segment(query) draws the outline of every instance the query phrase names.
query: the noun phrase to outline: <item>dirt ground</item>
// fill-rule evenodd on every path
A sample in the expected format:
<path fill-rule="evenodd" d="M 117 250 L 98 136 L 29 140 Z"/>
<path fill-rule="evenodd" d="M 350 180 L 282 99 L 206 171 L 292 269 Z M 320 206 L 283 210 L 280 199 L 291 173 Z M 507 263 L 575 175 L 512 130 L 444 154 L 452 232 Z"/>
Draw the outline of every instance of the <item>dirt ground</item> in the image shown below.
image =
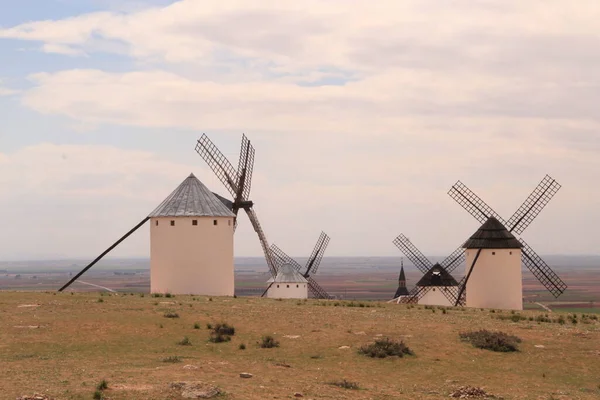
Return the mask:
<path fill-rule="evenodd" d="M 179 399 L 181 393 L 170 387 L 170 383 L 184 381 L 201 382 L 221 388 L 223 399 L 291 399 L 297 394 L 309 399 L 445 399 L 459 387 L 469 385 L 483 388 L 488 393 L 507 399 L 600 399 L 600 322 L 579 316 L 577 325 L 568 320 L 566 324 L 525 321 L 500 320 L 496 316 L 512 314 L 476 309 L 432 309 L 374 302 L 312 301 L 283 301 L 253 298 L 216 298 L 181 296 L 170 298 L 123 294 L 0 292 L 0 399 L 11 399 L 39 392 L 55 399 L 92 399 L 97 385 L 104 379 L 109 385 L 104 398 L 115 400 Z M 458 332 L 482 328 L 505 331 L 523 339 L 518 353 L 495 353 L 475 348 L 459 340 Z M 405 358 L 371 359 L 357 353 L 359 347 L 381 337 L 403 340 L 416 354 Z M 228 322 L 237 331 L 229 343 L 210 343 L 206 324 Z M 263 349 L 257 345 L 263 335 L 271 335 L 281 343 L 279 348 Z M 344 379 L 358 384 L 359 390 L 345 389 L 329 384 Z M 186 347 L 176 343 L 187 336 L 192 344 Z M 179 358 L 181 362 L 169 363 L 162 360 L 170 356 Z M 180 318 L 165 318 L 165 312 L 177 313 Z M 541 312 L 527 311 L 521 315 L 535 317 Z M 252 378 L 240 378 L 242 372 L 252 373 Z"/>

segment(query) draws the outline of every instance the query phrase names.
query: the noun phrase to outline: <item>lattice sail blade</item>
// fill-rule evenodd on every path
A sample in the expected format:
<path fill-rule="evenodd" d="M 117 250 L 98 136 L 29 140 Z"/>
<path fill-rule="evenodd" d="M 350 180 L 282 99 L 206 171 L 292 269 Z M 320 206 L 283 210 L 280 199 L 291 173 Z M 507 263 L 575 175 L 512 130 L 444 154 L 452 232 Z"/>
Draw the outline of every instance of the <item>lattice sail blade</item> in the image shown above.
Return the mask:
<path fill-rule="evenodd" d="M 251 143 L 245 135 L 243 135 L 242 138 L 240 157 L 238 165 L 238 176 L 240 177 L 242 189 L 242 200 L 248 200 L 250 194 L 252 177 L 253 171 L 255 150 Z"/>
<path fill-rule="evenodd" d="M 209 138 L 205 133 L 197 142 L 195 149 L 196 151 L 204 160 L 234 198 L 236 197 L 237 187 L 239 179 L 238 174 L 229 161 Z"/>
<path fill-rule="evenodd" d="M 442 261 L 441 265 L 446 271 L 450 273 L 465 262 L 465 249 L 460 246 L 458 248 Z"/>
<path fill-rule="evenodd" d="M 329 299 L 333 298 L 312 278 L 311 276 L 307 277 L 309 293 L 313 298 L 322 299 Z"/>
<path fill-rule="evenodd" d="M 567 286 L 560 278 L 530 246 L 522 239 L 519 240 L 523 244 L 522 253 L 522 261 L 533 274 L 552 295 L 556 298 L 558 297 L 566 290 Z"/>
<path fill-rule="evenodd" d="M 561 186 L 558 182 L 548 175 L 546 175 L 534 190 L 527 198 L 519 208 L 508 221 L 506 226 L 509 231 L 516 233 L 520 235 L 531 223 L 545 207 L 558 191 L 560 190 Z"/>
<path fill-rule="evenodd" d="M 457 183 L 453 185 L 448 193 L 449 196 L 453 199 L 473 216 L 482 224 L 488 220 L 489 218 L 493 216 L 506 226 L 504 220 L 488 205 L 465 185 L 460 180 Z"/>
<path fill-rule="evenodd" d="M 319 267 L 325 252 L 331 238 L 324 232 L 321 233 L 312 253 L 309 258 L 306 265 L 306 275 L 310 275 L 316 273 Z"/>
<path fill-rule="evenodd" d="M 400 234 L 393 242 L 408 259 L 423 273 L 425 273 L 434 266 L 412 243 L 404 234 Z"/>
<path fill-rule="evenodd" d="M 284 264 L 289 264 L 295 269 L 300 272 L 302 267 L 299 263 L 274 244 L 270 247 L 277 269 Z"/>
<path fill-rule="evenodd" d="M 252 208 L 245 209 L 253 227 L 259 238 L 265 257 L 267 264 L 272 276 L 275 276 L 277 272 L 274 262 L 273 262 L 268 242 L 259 222 L 255 212 Z"/>

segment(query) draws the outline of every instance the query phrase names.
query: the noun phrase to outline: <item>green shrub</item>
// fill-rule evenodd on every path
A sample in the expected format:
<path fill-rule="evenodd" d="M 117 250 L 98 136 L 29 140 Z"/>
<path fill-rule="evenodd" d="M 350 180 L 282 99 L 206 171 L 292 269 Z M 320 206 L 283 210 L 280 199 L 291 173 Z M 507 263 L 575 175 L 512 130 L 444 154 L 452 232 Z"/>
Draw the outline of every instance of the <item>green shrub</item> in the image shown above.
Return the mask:
<path fill-rule="evenodd" d="M 199 323 L 195 323 L 193 327 L 193 328 L 197 330 L 200 329 L 200 325 Z"/>
<path fill-rule="evenodd" d="M 169 363 L 178 363 L 182 362 L 181 358 L 178 356 L 170 356 L 162 359 L 162 362 Z"/>
<path fill-rule="evenodd" d="M 383 358 L 396 356 L 398 357 L 402 357 L 405 355 L 413 355 L 413 353 L 401 340 L 400 342 L 392 340 L 388 338 L 378 339 L 373 343 L 363 346 L 359 349 L 359 353 L 373 358 Z"/>
<path fill-rule="evenodd" d="M 93 399 L 96 400 L 103 400 L 104 398 L 104 396 L 102 392 L 98 390 L 96 390 L 93 395 Z"/>
<path fill-rule="evenodd" d="M 106 380 L 103 379 L 97 386 L 97 390 L 100 391 L 106 390 L 108 388 L 108 384 Z"/>
<path fill-rule="evenodd" d="M 175 297 L 170 293 L 165 293 L 165 297 L 168 298 L 170 298 Z"/>
<path fill-rule="evenodd" d="M 489 350 L 497 352 L 514 352 L 519 350 L 517 346 L 521 341 L 521 339 L 515 336 L 507 334 L 503 332 L 493 332 L 484 329 L 477 331 L 460 333 L 459 336 L 461 340 L 469 342 L 475 347 L 477 348 Z"/>
<path fill-rule="evenodd" d="M 233 326 L 229 325 L 226 323 L 219 323 L 214 326 L 213 330 L 216 334 L 217 333 L 230 336 L 234 336 L 235 334 L 235 329 Z"/>
<path fill-rule="evenodd" d="M 190 346 L 192 344 L 190 340 L 186 335 L 183 339 L 176 343 L 179 345 L 186 346 Z"/>
<path fill-rule="evenodd" d="M 280 343 L 271 336 L 267 335 L 262 337 L 261 341 L 259 344 L 261 348 L 274 348 L 279 347 Z"/>
<path fill-rule="evenodd" d="M 218 333 L 212 332 L 210 335 L 209 340 L 210 342 L 215 343 L 222 343 L 231 341 L 231 336 L 225 335 Z"/>
<path fill-rule="evenodd" d="M 346 389 L 354 390 L 358 390 L 360 388 L 358 384 L 358 383 L 348 381 L 344 379 L 340 381 L 335 381 L 328 383 L 331 385 Z"/>
<path fill-rule="evenodd" d="M 102 298 L 100 298 L 96 301 L 99 303 L 103 303 L 104 301 L 104 299 Z"/>
<path fill-rule="evenodd" d="M 213 329 L 213 328 L 212 324 L 208 323 L 206 325 L 207 329 L 209 329 L 209 330 Z"/>
<path fill-rule="evenodd" d="M 246 345 L 243 343 L 239 345 L 239 349 L 241 350 L 245 350 L 246 349 Z"/>

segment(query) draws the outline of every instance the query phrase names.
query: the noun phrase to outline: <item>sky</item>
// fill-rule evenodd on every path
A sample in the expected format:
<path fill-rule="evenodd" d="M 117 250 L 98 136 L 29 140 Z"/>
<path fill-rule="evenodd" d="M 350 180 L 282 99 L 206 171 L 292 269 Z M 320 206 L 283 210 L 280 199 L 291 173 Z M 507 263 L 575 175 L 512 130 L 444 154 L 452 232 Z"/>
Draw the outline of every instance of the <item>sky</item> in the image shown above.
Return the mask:
<path fill-rule="evenodd" d="M 308 256 L 322 229 L 332 237 L 326 256 L 400 256 L 392 241 L 402 232 L 427 255 L 448 255 L 479 227 L 476 221 L 446 194 L 452 185 L 460 179 L 507 220 L 547 173 L 563 187 L 522 236 L 540 254 L 600 254 L 596 227 L 600 225 L 600 73 L 600 3 L 596 0 L 392 0 L 349 1 L 153 0 L 0 0 L 0 260 L 95 257 L 152 211 L 191 171 L 212 190 L 225 195 L 226 191 L 194 150 L 195 141 L 206 132 L 235 166 L 242 133 L 247 134 L 257 151 L 251 198 L 268 239 L 293 256 Z M 246 216 L 242 216 L 235 237 L 236 256 L 261 256 L 261 248 Z M 150 229 L 146 225 L 111 254 L 116 257 L 148 257 Z"/>

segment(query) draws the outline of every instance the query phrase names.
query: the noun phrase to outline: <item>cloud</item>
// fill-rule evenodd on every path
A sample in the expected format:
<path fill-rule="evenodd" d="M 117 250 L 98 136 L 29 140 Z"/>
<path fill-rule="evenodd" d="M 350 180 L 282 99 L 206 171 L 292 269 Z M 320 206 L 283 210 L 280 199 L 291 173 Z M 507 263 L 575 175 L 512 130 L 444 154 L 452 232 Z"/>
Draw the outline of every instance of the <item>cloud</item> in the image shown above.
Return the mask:
<path fill-rule="evenodd" d="M 451 184 L 461 178 L 507 218 L 546 172 L 564 183 L 564 188 L 531 228 L 526 239 L 539 251 L 596 252 L 592 227 L 600 217 L 594 203 L 600 194 L 590 182 L 600 179 L 600 167 L 597 155 L 600 123 L 595 104 L 600 103 L 597 12 L 600 8 L 596 0 L 568 4 L 562 1 L 375 1 L 342 8 L 339 1 L 278 2 L 276 7 L 260 1 L 183 1 L 164 7 L 91 13 L 55 21 L 35 21 L 0 30 L 0 37 L 39 43 L 41 50 L 70 56 L 87 55 L 84 69 L 76 57 L 69 58 L 73 68 L 30 75 L 31 87 L 20 96 L 23 105 L 42 114 L 65 117 L 84 135 L 89 128 L 99 136 L 106 125 L 206 131 L 246 131 L 255 142 L 258 153 L 253 199 L 267 235 L 292 254 L 306 253 L 321 228 L 332 236 L 331 254 L 397 255 L 390 240 L 402 231 L 430 253 L 450 252 L 477 226 L 446 194 Z M 124 151 L 111 147 L 66 147 L 44 144 L 1 156 L 4 184 L 18 188 L 20 195 L 40 208 L 43 196 L 51 196 L 57 214 L 43 217 L 46 224 L 57 226 L 61 201 L 77 211 L 72 220 L 91 221 L 106 242 L 135 222 L 132 218 L 186 175 L 188 167 L 153 153 Z M 93 66 L 97 52 L 128 57 L 132 62 L 130 71 L 115 73 Z M 242 222 L 236 241 L 238 254 L 261 254 L 249 224 Z M 69 230 L 60 227 L 61 247 L 70 251 L 69 241 L 77 242 L 77 251 L 93 252 Z M 111 204 L 100 217 L 84 213 L 81 204 Z M 207 178 L 218 191 L 221 185 L 204 170 Z M 567 232 L 587 232 L 577 239 Z M 557 237 L 567 237 L 556 250 Z M 36 160 L 34 166 L 21 160 Z M 124 222 L 117 230 L 114 221 Z"/>

